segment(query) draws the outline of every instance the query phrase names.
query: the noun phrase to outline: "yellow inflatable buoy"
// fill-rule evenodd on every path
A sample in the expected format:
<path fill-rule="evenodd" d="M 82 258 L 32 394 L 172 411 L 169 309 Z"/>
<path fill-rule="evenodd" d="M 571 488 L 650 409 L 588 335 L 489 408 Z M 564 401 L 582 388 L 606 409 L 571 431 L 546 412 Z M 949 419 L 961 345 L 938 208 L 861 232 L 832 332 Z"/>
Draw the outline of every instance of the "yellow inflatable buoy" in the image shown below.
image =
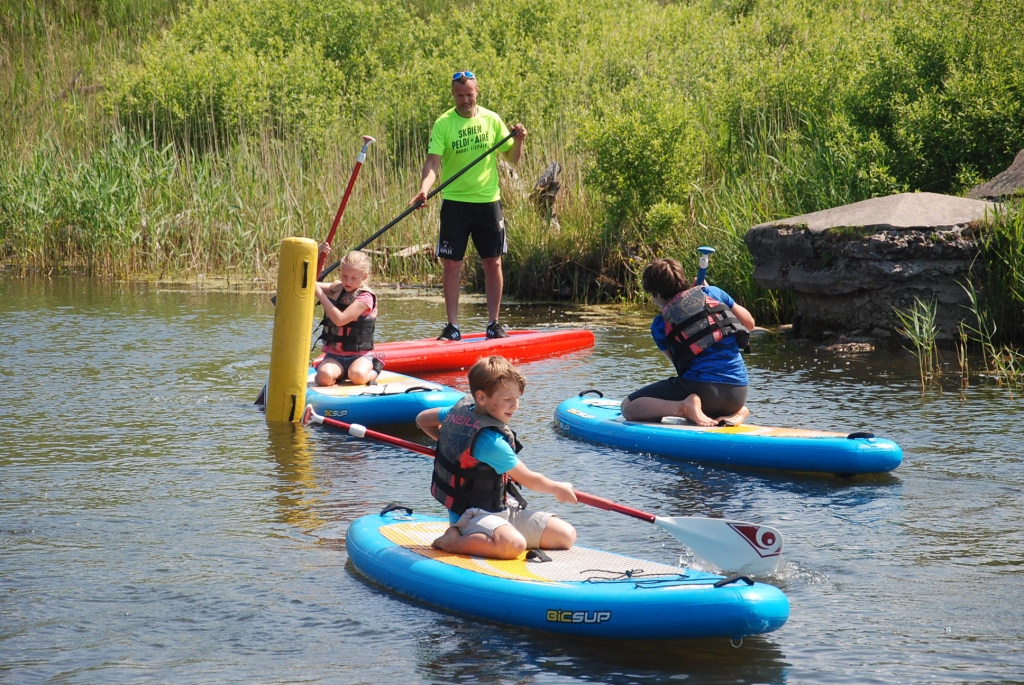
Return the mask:
<path fill-rule="evenodd" d="M 317 245 L 312 239 L 291 237 L 285 239 L 281 246 L 269 378 L 266 397 L 266 421 L 271 422 L 299 422 L 304 411 L 312 332 L 314 306 L 316 302 L 315 284 L 317 257 Z"/>

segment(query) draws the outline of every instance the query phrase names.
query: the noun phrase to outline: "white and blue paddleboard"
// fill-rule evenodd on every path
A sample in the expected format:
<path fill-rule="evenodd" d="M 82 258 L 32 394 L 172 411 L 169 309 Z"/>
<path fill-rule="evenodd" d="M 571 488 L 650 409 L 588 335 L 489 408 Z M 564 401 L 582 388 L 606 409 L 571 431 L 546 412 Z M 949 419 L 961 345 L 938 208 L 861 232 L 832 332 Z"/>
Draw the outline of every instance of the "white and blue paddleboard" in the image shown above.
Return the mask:
<path fill-rule="evenodd" d="M 331 386 L 317 386 L 312 382 L 316 371 L 311 368 L 307 383 L 306 404 L 310 405 L 318 414 L 346 422 L 367 425 L 410 423 L 414 421 L 418 413 L 427 409 L 452 406 L 463 397 L 462 393 L 450 387 L 385 370 L 380 373 L 374 385 L 354 385 L 347 381 Z"/>
<path fill-rule="evenodd" d="M 790 609 L 788 598 L 776 587 L 741 576 L 725 577 L 577 546 L 565 551 L 545 550 L 546 561 L 527 558 L 528 552 L 513 560 L 496 560 L 449 553 L 432 548 L 430 543 L 448 528 L 447 519 L 413 514 L 410 509 L 389 507 L 378 515 L 363 516 L 350 524 L 345 541 L 349 555 L 358 572 L 391 591 L 442 609 L 505 624 L 563 634 L 620 639 L 737 638 L 775 631 L 787 621 Z"/>
<path fill-rule="evenodd" d="M 564 401 L 555 409 L 556 426 L 564 433 L 572 437 L 631 450 L 709 464 L 826 473 L 846 476 L 889 472 L 902 463 L 902 448 L 892 440 L 874 437 L 871 433 L 844 433 L 742 424 L 737 426 L 701 427 L 672 416 L 663 423 L 630 422 L 623 419 L 619 408 L 622 400 L 586 396 L 582 394 Z"/>

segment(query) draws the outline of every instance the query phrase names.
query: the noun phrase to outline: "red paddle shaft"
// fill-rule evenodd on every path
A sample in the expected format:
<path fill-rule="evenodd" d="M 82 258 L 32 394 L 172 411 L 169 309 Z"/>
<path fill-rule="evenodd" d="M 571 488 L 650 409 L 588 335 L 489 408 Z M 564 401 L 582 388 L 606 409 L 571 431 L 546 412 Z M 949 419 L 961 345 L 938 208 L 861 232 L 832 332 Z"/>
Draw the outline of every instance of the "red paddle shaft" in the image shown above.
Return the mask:
<path fill-rule="evenodd" d="M 657 517 L 652 514 L 636 509 L 616 503 L 604 498 L 576 490 L 573 490 L 579 502 L 585 504 L 604 510 L 620 513 L 651 523 L 655 522 Z"/>
<path fill-rule="evenodd" d="M 345 209 L 357 177 L 362 165 L 365 160 L 368 147 L 376 140 L 372 137 L 363 135 L 364 144 L 359 154 L 354 168 L 352 172 L 326 241 L 329 246 L 332 242 Z M 324 253 L 319 253 L 317 267 L 317 281 L 321 278 L 321 273 L 326 256 Z"/>
<path fill-rule="evenodd" d="M 574 489 L 575 496 L 580 503 L 604 510 L 620 513 L 651 523 L 655 522 L 656 516 L 649 513 L 613 502 L 607 499 Z M 362 426 L 357 426 L 356 437 L 366 437 L 414 451 L 427 456 L 434 457 L 436 453 L 434 449 L 420 444 L 368 429 Z M 312 421 L 338 428 L 347 432 L 351 431 L 353 425 L 338 420 L 319 416 L 313 412 L 312 407 L 307 407 L 306 412 L 303 418 L 303 423 L 307 424 Z"/>
<path fill-rule="evenodd" d="M 431 457 L 435 457 L 435 449 L 416 443 L 358 426 L 359 433 L 365 431 L 362 435 L 356 435 L 356 437 L 368 437 L 379 441 L 408 449 Z M 348 432 L 352 429 L 353 425 L 338 420 L 319 416 L 312 411 L 312 407 L 308 407 L 302 421 L 307 424 L 310 420 L 334 427 Z"/>

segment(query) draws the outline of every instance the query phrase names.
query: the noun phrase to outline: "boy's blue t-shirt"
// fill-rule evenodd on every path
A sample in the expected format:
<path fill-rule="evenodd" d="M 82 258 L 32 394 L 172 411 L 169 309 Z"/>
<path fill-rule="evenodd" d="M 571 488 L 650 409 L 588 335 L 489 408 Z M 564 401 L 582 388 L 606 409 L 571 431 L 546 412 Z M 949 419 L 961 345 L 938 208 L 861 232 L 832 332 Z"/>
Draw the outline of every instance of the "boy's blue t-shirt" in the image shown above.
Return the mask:
<path fill-rule="evenodd" d="M 479 461 L 489 465 L 499 474 L 507 473 L 520 463 L 516 454 L 502 434 L 492 429 L 483 429 L 478 436 L 472 450 L 472 456 Z M 451 409 L 442 409 L 439 413 L 439 418 L 442 422 Z M 450 521 L 453 525 L 461 516 L 450 511 Z"/>
<path fill-rule="evenodd" d="M 682 376 L 693 381 L 743 386 L 749 385 L 749 380 L 743 359 L 734 337 L 730 336 L 713 345 L 695 358 Z M 659 350 L 667 352 L 668 348 L 663 317 L 659 313 L 651 324 L 652 336 Z M 705 294 L 731 308 L 736 304 L 733 298 L 720 288 L 713 286 L 702 286 Z"/>

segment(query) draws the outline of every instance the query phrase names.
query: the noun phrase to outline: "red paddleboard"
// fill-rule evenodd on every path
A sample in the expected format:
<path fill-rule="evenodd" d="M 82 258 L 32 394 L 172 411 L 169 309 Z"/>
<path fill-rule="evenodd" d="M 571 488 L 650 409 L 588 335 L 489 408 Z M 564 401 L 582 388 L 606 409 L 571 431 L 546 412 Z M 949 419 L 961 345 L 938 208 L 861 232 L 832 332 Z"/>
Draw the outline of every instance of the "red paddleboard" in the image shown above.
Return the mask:
<path fill-rule="evenodd" d="M 431 338 L 375 344 L 373 353 L 382 358 L 388 371 L 406 374 L 466 369 L 473 365 L 479 358 L 494 355 L 501 355 L 514 362 L 527 362 L 594 347 L 594 333 L 584 329 L 552 329 L 548 330 L 511 330 L 507 338 L 487 339 L 484 333 L 463 335 L 461 341 L 442 341 Z"/>

